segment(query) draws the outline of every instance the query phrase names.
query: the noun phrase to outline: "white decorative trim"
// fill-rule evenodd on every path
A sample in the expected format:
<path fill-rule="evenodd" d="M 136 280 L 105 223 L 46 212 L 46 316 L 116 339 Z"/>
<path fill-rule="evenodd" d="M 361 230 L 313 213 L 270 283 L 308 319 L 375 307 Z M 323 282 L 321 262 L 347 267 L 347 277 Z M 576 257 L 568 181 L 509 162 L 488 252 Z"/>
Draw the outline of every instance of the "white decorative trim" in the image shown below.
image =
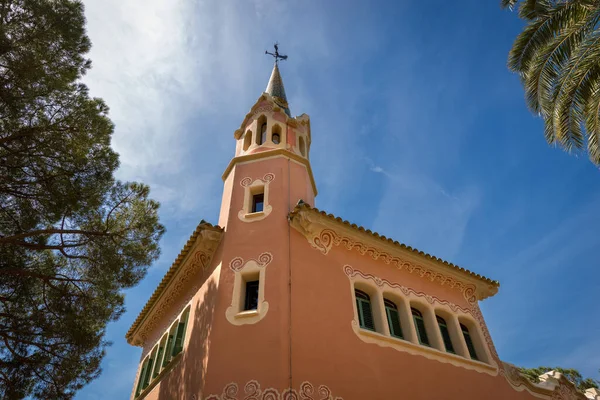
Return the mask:
<path fill-rule="evenodd" d="M 371 287 L 377 298 L 372 299 L 372 303 L 375 309 L 382 302 L 385 294 L 400 298 L 407 307 L 417 304 L 430 314 L 433 322 L 435 323 L 435 315 L 440 314 L 456 315 L 461 321 L 469 321 L 470 325 L 478 328 L 470 334 L 474 337 L 478 335 L 480 346 L 476 349 L 479 356 L 490 363 L 469 359 L 465 351 L 465 357 L 444 351 L 443 343 L 438 344 L 439 348 L 435 348 L 435 339 L 432 331 L 429 336 L 433 347 L 425 346 L 418 344 L 412 321 L 406 317 L 403 318 L 403 311 L 399 308 L 405 339 L 391 337 L 387 328 L 387 322 L 384 315 L 378 316 L 378 310 L 372 309 L 377 328 L 377 321 L 381 326 L 383 333 L 360 328 L 358 321 L 358 314 L 353 300 L 354 318 L 351 322 L 352 329 L 361 340 L 367 343 L 377 344 L 382 347 L 389 347 L 415 355 L 423 356 L 427 358 L 495 376 L 499 373 L 498 365 L 487 349 L 477 318 L 473 314 L 471 310 L 405 286 L 382 279 L 371 274 L 365 274 L 349 265 L 344 265 L 343 270 L 350 280 L 351 294 L 354 298 L 354 291 L 357 287 L 357 283 Z M 459 343 L 455 343 L 455 351 L 456 349 Z"/>
<path fill-rule="evenodd" d="M 324 384 L 317 387 L 311 383 L 307 381 L 302 382 L 297 390 L 293 388 L 288 388 L 281 390 L 273 388 L 267 388 L 263 390 L 259 382 L 255 380 L 250 380 L 244 387 L 244 394 L 239 394 L 244 397 L 238 397 L 239 388 L 237 383 L 232 382 L 225 386 L 221 395 L 210 395 L 203 400 L 343 400 L 343 397 L 334 397 L 330 388 Z"/>
<path fill-rule="evenodd" d="M 253 179 L 249 177 L 245 177 L 240 181 L 240 185 L 244 188 L 244 198 L 242 208 L 238 213 L 238 218 L 244 222 L 251 222 L 265 219 L 272 211 L 272 207 L 269 203 L 269 185 L 275 178 L 275 174 L 271 173 L 266 173 L 262 179 Z M 253 213 L 251 212 L 252 204 L 252 196 L 262 191 L 264 195 L 263 211 Z"/>
<path fill-rule="evenodd" d="M 235 274 L 231 306 L 226 309 L 226 318 L 232 324 L 237 326 L 248 324 L 255 324 L 264 318 L 269 308 L 269 303 L 264 300 L 265 294 L 266 272 L 266 268 L 271 262 L 273 258 L 272 254 L 267 251 L 259 255 L 258 259 L 250 259 L 246 261 L 240 257 L 236 257 L 231 260 L 229 264 L 230 268 Z M 248 277 L 258 275 L 259 284 L 258 305 L 256 310 L 243 310 L 243 299 L 244 283 Z"/>

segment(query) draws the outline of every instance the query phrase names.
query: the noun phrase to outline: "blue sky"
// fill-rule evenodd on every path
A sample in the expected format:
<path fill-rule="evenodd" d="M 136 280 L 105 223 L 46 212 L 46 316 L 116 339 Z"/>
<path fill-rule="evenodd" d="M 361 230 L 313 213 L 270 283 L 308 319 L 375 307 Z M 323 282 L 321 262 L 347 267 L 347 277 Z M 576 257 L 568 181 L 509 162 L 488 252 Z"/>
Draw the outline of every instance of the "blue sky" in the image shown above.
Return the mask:
<path fill-rule="evenodd" d="M 542 122 L 527 111 L 518 77 L 506 70 L 507 52 L 522 26 L 516 15 L 500 9 L 497 1 L 385 1 L 167 0 L 85 0 L 94 69 L 85 77 L 93 95 L 106 99 L 116 128 L 112 144 L 121 155 L 120 179 L 142 181 L 152 186 L 152 195 L 162 203 L 161 218 L 167 230 L 162 242 L 162 255 L 139 286 L 127 292 L 127 313 L 107 330 L 107 339 L 113 342 L 104 360 L 102 376 L 80 392 L 76 399 L 128 398 L 142 349 L 129 346 L 123 336 L 201 218 L 216 223 L 222 188 L 221 174 L 234 152 L 233 132 L 266 86 L 273 62 L 263 53 L 277 39 L 289 59 L 280 66 L 293 115 L 310 114 L 313 134 L 311 162 L 319 190 L 317 207 L 502 282 L 499 293 L 481 305 L 501 359 L 521 366 L 556 365 L 580 369 L 585 375 L 600 378 L 600 320 L 598 316 L 600 226 L 600 172 L 582 155 L 575 157 L 545 144 Z"/>

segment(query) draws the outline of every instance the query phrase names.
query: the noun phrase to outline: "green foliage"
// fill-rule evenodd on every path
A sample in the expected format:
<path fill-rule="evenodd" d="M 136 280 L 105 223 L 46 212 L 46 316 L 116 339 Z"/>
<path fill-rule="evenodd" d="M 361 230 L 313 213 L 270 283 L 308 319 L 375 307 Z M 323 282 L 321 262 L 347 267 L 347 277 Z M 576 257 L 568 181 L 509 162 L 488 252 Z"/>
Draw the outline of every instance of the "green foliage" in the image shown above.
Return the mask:
<path fill-rule="evenodd" d="M 575 384 L 579 391 L 584 392 L 590 388 L 599 388 L 600 381 L 590 378 L 584 379 L 579 371 L 574 369 L 566 369 L 558 367 L 546 367 L 542 366 L 535 368 L 519 368 L 520 372 L 524 375 L 531 381 L 535 383 L 539 383 L 539 376 L 550 371 L 556 371 L 562 373 L 567 379 Z"/>
<path fill-rule="evenodd" d="M 107 115 L 108 109 L 101 99 L 90 98 L 87 88 L 79 80 L 91 64 L 84 56 L 91 46 L 84 29 L 85 19 L 81 2 L 72 0 L 0 0 L 0 397 L 8 399 L 32 398 L 45 399 L 72 398 L 76 391 L 100 374 L 100 365 L 107 343 L 103 338 L 107 323 L 118 319 L 123 311 L 123 289 L 136 285 L 144 276 L 148 265 L 159 256 L 158 242 L 164 230 L 158 220 L 158 203 L 148 198 L 149 188 L 143 184 L 118 182 L 112 177 L 118 165 L 118 155 L 109 147 L 113 126 Z"/>
<path fill-rule="evenodd" d="M 520 75 L 524 87 L 527 103 L 531 111 L 544 119 L 546 140 L 551 144 L 557 145 L 568 151 L 580 151 L 587 147 L 587 152 L 592 162 L 600 166 L 600 0 L 501 0 L 502 7 L 513 9 L 518 7 L 519 16 L 528 23 L 517 37 L 509 54 L 508 68 Z"/>

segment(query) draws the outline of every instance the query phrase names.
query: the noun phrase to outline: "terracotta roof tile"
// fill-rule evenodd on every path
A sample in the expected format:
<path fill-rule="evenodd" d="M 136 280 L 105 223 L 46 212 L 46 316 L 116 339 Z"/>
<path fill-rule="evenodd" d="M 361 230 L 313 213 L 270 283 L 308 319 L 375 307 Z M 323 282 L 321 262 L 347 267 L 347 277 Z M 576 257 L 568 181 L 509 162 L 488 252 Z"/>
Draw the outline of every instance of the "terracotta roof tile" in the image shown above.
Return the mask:
<path fill-rule="evenodd" d="M 153 293 L 135 320 L 126 334 L 126 338 L 129 340 L 140 325 L 171 281 L 175 276 L 181 264 L 186 257 L 196 241 L 198 237 L 203 230 L 211 230 L 219 232 L 223 232 L 225 230 L 217 225 L 213 225 L 203 220 L 200 222 L 186 243 L 183 248 L 170 267 Z"/>
<path fill-rule="evenodd" d="M 464 268 L 422 251 L 379 234 L 363 227 L 350 222 L 334 215 L 318 209 L 300 201 L 298 205 L 290 212 L 290 218 L 291 218 L 303 209 L 310 210 L 337 222 L 364 233 L 401 248 L 408 250 L 421 256 L 443 264 L 448 267 L 465 274 L 483 281 L 488 284 L 498 287 L 500 284 L 497 280 L 493 280 Z"/>

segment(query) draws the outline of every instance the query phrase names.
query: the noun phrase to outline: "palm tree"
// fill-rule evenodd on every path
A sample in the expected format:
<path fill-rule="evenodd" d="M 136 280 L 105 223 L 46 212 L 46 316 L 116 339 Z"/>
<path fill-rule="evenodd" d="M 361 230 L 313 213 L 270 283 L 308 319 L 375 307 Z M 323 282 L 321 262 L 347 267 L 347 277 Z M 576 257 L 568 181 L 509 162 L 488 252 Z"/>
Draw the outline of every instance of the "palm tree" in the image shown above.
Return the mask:
<path fill-rule="evenodd" d="M 528 23 L 516 39 L 509 53 L 508 68 L 520 75 L 525 91 L 527 104 L 533 113 L 544 118 L 546 140 L 551 144 L 560 146 L 569 152 L 583 150 L 586 145 L 588 154 L 593 164 L 600 165 L 600 0 L 501 0 L 502 7 L 511 9 L 518 8 L 519 16 Z"/>

